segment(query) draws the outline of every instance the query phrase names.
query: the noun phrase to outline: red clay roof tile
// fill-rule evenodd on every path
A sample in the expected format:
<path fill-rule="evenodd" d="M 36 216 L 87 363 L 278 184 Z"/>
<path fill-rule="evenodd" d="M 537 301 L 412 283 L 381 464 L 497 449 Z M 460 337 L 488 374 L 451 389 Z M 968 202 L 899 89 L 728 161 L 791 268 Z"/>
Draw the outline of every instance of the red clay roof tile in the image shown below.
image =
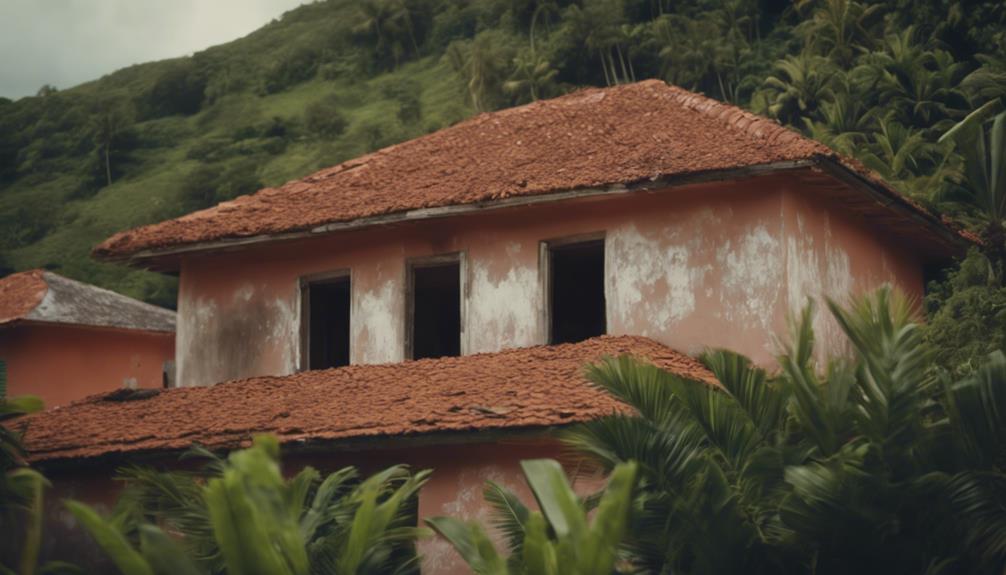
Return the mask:
<path fill-rule="evenodd" d="M 255 433 L 274 433 L 285 443 L 410 435 L 444 431 L 467 432 L 561 425 L 589 420 L 625 407 L 610 396 L 588 384 L 584 377 L 584 365 L 605 356 L 632 354 L 665 369 L 693 379 L 712 381 L 712 375 L 698 362 L 649 339 L 632 336 L 605 336 L 574 344 L 525 348 L 494 353 L 380 365 L 361 365 L 275 377 L 261 377 L 204 387 L 178 388 L 148 395 L 150 390 L 139 390 L 144 398 L 123 402 L 122 391 L 94 396 L 68 406 L 20 418 L 14 425 L 25 430 L 24 442 L 32 462 L 185 449 L 194 442 L 213 448 L 232 448 L 246 444 Z"/>
<path fill-rule="evenodd" d="M 604 89 L 587 89 L 554 99 L 474 117 L 455 126 L 354 159 L 276 188 L 270 188 L 176 219 L 120 233 L 97 246 L 95 255 L 118 259 L 148 249 L 172 248 L 212 241 L 308 230 L 322 225 L 425 208 L 470 204 L 615 184 L 631 184 L 659 178 L 786 162 L 831 158 L 851 170 L 858 169 L 830 149 L 768 119 L 659 81 L 654 80 Z"/>
<path fill-rule="evenodd" d="M 40 304 L 48 291 L 48 287 L 43 277 L 43 270 L 36 269 L 10 275 L 0 279 L 0 325 L 22 320 Z"/>

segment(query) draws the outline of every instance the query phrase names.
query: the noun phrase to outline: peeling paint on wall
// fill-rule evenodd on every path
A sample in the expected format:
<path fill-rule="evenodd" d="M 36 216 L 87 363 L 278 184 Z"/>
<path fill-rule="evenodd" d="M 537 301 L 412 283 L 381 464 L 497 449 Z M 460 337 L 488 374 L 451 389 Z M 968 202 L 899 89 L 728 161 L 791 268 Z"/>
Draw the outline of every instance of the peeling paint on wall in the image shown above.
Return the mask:
<path fill-rule="evenodd" d="M 521 244 L 512 241 L 506 248 L 506 257 L 497 262 L 471 261 L 471 280 L 466 331 L 468 335 L 468 353 L 491 352 L 543 343 L 543 331 L 540 325 L 541 289 L 538 267 L 525 265 L 518 258 L 522 250 Z M 504 276 L 491 271 L 502 267 L 507 270 Z"/>
<path fill-rule="evenodd" d="M 451 499 L 442 503 L 432 514 L 457 518 L 466 521 L 475 521 L 486 527 L 489 535 L 499 550 L 505 549 L 505 540 L 503 534 L 491 526 L 492 509 L 484 503 L 483 493 L 487 481 L 491 481 L 515 493 L 524 494 L 526 490 L 520 477 L 515 470 L 507 471 L 503 466 L 490 464 L 473 467 L 465 467 L 460 469 L 458 473 L 450 478 L 451 484 L 446 486 L 438 485 L 439 490 L 453 494 Z M 418 549 L 422 557 L 422 572 L 427 573 L 464 573 L 468 571 L 467 566 L 450 544 L 440 537 L 420 541 Z"/>
<path fill-rule="evenodd" d="M 771 330 L 778 311 L 777 307 L 782 297 L 780 288 L 785 270 L 780 240 L 771 234 L 766 224 L 761 223 L 752 227 L 735 240 L 728 240 L 716 251 L 716 261 L 721 270 L 721 283 L 719 294 L 722 316 L 730 322 L 735 322 L 746 328 L 756 326 L 765 330 Z"/>
<path fill-rule="evenodd" d="M 355 293 L 351 312 L 352 364 L 376 364 L 402 361 L 404 357 L 402 290 L 395 287 L 401 283 L 389 279 L 383 282 L 379 288 Z"/>
<path fill-rule="evenodd" d="M 183 386 L 207 385 L 223 381 L 257 375 L 286 375 L 294 372 L 297 367 L 299 318 L 296 298 L 275 297 L 249 283 L 245 283 L 235 288 L 229 301 L 223 304 L 212 298 L 198 297 L 192 300 L 183 289 L 179 299 L 179 318 L 176 345 L 178 349 L 178 385 Z"/>
<path fill-rule="evenodd" d="M 823 241 L 815 241 L 814 235 L 807 232 L 803 216 L 797 214 L 795 233 L 791 233 L 787 239 L 786 256 L 786 266 L 787 272 L 786 291 L 789 306 L 788 313 L 795 318 L 812 298 L 817 308 L 813 323 L 817 343 L 817 354 L 820 359 L 831 353 L 841 352 L 844 348 L 845 339 L 838 325 L 824 306 L 826 297 L 842 301 L 851 294 L 854 287 L 849 256 L 844 250 L 832 244 L 831 223 L 827 218 L 823 223 Z"/>
<path fill-rule="evenodd" d="M 611 230 L 606 237 L 605 261 L 607 311 L 610 325 L 613 321 L 638 335 L 651 336 L 664 330 L 693 313 L 696 307 L 696 294 L 701 293 L 708 265 L 690 261 L 700 249 L 701 237 L 694 237 L 682 244 L 676 244 L 674 228 L 664 228 L 661 234 L 644 234 L 632 222 Z"/>

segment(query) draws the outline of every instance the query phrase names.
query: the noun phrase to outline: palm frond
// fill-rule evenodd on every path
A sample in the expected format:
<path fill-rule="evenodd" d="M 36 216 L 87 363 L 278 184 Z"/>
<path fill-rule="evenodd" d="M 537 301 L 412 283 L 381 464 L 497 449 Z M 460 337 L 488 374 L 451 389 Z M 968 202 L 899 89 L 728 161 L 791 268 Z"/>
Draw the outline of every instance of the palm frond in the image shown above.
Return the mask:
<path fill-rule="evenodd" d="M 530 513 L 529 509 L 524 505 L 516 495 L 504 487 L 492 481 L 488 481 L 483 492 L 484 499 L 493 510 L 492 524 L 503 536 L 506 542 L 508 553 L 512 556 L 521 554 L 523 542 L 526 536 L 526 526 Z"/>
<path fill-rule="evenodd" d="M 699 359 L 714 373 L 717 380 L 723 387 L 737 402 L 756 426 L 763 438 L 767 439 L 780 428 L 781 419 L 784 415 L 786 397 L 782 389 L 768 380 L 766 371 L 753 365 L 750 359 L 740 354 L 726 350 L 707 350 Z"/>

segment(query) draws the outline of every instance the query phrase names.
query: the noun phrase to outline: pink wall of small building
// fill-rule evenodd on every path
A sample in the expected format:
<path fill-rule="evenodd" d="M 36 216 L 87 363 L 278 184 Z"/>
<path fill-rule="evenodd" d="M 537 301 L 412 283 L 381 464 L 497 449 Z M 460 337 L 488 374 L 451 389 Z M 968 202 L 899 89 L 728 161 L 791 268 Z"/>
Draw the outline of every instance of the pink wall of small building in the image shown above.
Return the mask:
<path fill-rule="evenodd" d="M 442 219 L 389 225 L 221 253 L 188 256 L 182 259 L 177 331 L 178 384 L 205 385 L 245 376 L 290 374 L 299 367 L 300 281 L 301 276 L 350 269 L 352 284 L 351 321 L 351 362 L 356 363 L 400 362 L 405 355 L 406 263 L 411 258 L 458 252 L 464 254 L 462 354 L 547 343 L 540 242 L 601 231 L 605 234 L 607 319 L 608 333 L 646 335 L 686 353 L 697 353 L 707 346 L 733 348 L 768 366 L 774 356 L 773 336 L 784 331 L 788 315 L 800 309 L 808 297 L 842 297 L 890 282 L 915 295 L 923 293 L 922 262 L 910 248 L 803 190 L 793 176 L 778 174 L 731 182 L 704 184 L 664 191 L 620 194 L 520 207 Z M 842 343 L 823 311 L 818 318 L 824 348 L 837 349 Z"/>
<path fill-rule="evenodd" d="M 283 472 L 290 477 L 309 464 L 325 474 L 353 464 L 366 476 L 392 465 L 407 463 L 413 470 L 432 469 L 433 473 L 419 495 L 418 523 L 429 517 L 448 516 L 477 521 L 486 526 L 501 552 L 505 552 L 505 543 L 489 524 L 490 510 L 484 503 L 483 490 L 487 481 L 491 480 L 513 491 L 526 503 L 535 508 L 534 499 L 527 487 L 519 463 L 526 459 L 560 457 L 560 446 L 551 439 L 530 437 L 525 439 L 353 451 L 333 450 L 299 455 L 289 450 L 284 451 Z M 54 485 L 46 494 L 46 534 L 43 552 L 45 558 L 71 558 L 85 566 L 101 564 L 104 558 L 62 503 L 66 499 L 80 500 L 94 506 L 102 513 L 111 513 L 123 484 L 114 480 L 115 464 L 104 464 L 95 466 L 75 466 L 69 469 L 43 470 Z M 423 573 L 455 575 L 471 572 L 446 540 L 431 536 L 420 541 L 416 549 L 422 558 Z M 602 486 L 600 479 L 590 477 L 572 480 L 577 492 L 588 493 Z M 151 463 L 162 468 L 177 468 L 179 464 L 176 458 L 160 458 Z"/>
<path fill-rule="evenodd" d="M 48 407 L 60 406 L 94 394 L 122 388 L 128 383 L 137 387 L 161 388 L 164 363 L 174 359 L 174 332 L 149 332 L 57 324 L 23 323 L 0 329 L 0 359 L 6 363 L 7 375 L 7 395 L 12 396 L 31 394 L 40 396 Z"/>

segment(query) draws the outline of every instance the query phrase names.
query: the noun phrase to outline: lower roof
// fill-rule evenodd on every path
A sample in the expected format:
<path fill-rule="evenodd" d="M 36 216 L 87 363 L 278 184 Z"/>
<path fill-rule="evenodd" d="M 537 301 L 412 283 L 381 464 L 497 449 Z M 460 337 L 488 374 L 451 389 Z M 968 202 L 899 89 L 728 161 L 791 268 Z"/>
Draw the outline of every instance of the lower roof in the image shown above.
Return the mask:
<path fill-rule="evenodd" d="M 273 433 L 285 444 L 385 437 L 399 437 L 440 432 L 512 431 L 584 422 L 625 408 L 623 404 L 588 383 L 584 376 L 585 365 L 606 356 L 631 354 L 684 377 L 712 381 L 712 374 L 695 360 L 647 338 L 632 336 L 603 336 L 575 344 L 523 348 L 499 352 L 380 365 L 357 365 L 277 377 L 259 377 L 207 386 L 164 390 L 119 390 L 18 419 L 16 425 L 25 431 L 23 440 L 31 462 L 75 460 L 182 450 L 195 443 L 214 449 L 230 449 L 248 445 L 254 434 Z"/>

